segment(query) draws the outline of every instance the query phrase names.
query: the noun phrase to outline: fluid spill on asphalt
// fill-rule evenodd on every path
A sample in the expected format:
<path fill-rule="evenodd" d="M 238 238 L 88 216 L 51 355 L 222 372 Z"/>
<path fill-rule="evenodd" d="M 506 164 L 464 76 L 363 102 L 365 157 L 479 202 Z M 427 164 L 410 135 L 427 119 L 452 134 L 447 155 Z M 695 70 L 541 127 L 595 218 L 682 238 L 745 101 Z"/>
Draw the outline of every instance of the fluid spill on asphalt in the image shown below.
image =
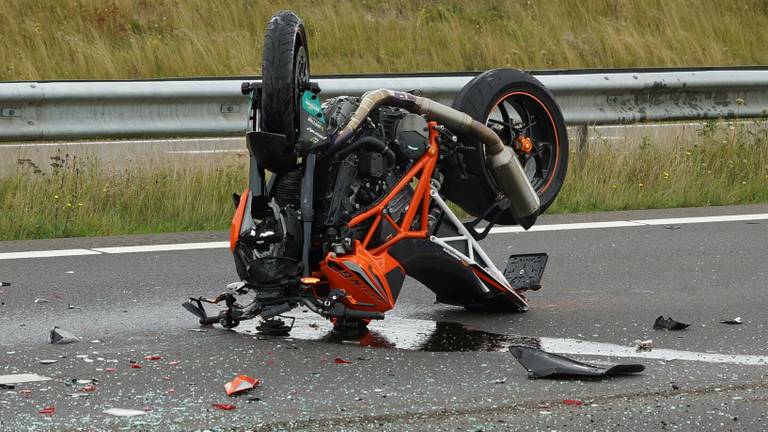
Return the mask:
<path fill-rule="evenodd" d="M 493 352 L 506 351 L 511 345 L 522 345 L 541 349 L 547 352 L 566 355 L 652 359 L 669 361 L 674 360 L 697 361 L 712 363 L 747 365 L 768 365 L 768 356 L 754 355 L 711 353 L 655 348 L 649 351 L 637 351 L 635 347 L 608 343 L 565 338 L 535 337 L 494 333 L 470 328 L 460 323 L 391 317 L 381 323 L 371 325 L 370 331 L 352 338 L 347 335 L 343 339 L 332 331 L 331 323 L 312 314 L 295 314 L 297 321 L 289 336 L 277 338 L 321 341 L 354 344 L 364 346 L 435 352 L 451 352 L 482 351 Z M 256 327 L 258 320 L 243 323 L 233 331 L 253 336 L 257 334 Z"/>

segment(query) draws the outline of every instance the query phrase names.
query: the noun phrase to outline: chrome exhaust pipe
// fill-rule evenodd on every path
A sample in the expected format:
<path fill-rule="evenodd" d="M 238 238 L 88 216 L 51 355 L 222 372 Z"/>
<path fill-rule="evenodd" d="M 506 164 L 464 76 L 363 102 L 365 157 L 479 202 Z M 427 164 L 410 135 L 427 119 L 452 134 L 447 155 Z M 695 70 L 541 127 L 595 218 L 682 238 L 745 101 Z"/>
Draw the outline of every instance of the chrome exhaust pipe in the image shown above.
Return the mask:
<path fill-rule="evenodd" d="M 438 122 L 456 131 L 475 137 L 485 145 L 487 166 L 493 178 L 500 189 L 511 201 L 510 211 L 516 220 L 524 229 L 528 229 L 535 223 L 540 207 L 539 197 L 529 182 L 519 161 L 510 148 L 504 145 L 500 137 L 489 128 L 464 113 L 429 99 L 413 95 L 409 93 L 384 89 L 380 89 L 364 94 L 359 106 L 350 118 L 346 126 L 340 130 L 333 142 L 334 149 L 351 138 L 355 131 L 375 107 L 383 104 L 400 107 L 417 114 L 426 115 L 428 119 Z"/>

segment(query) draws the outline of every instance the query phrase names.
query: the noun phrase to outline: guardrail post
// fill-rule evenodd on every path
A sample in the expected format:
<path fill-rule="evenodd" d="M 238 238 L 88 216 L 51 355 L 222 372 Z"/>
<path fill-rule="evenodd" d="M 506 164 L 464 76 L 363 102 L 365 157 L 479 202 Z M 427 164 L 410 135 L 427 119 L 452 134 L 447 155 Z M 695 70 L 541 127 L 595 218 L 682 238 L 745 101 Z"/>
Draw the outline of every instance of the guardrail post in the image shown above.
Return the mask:
<path fill-rule="evenodd" d="M 578 152 L 583 153 L 588 152 L 589 142 L 588 143 L 589 125 L 585 124 L 578 126 L 577 138 L 576 143 L 577 141 L 577 148 Z"/>

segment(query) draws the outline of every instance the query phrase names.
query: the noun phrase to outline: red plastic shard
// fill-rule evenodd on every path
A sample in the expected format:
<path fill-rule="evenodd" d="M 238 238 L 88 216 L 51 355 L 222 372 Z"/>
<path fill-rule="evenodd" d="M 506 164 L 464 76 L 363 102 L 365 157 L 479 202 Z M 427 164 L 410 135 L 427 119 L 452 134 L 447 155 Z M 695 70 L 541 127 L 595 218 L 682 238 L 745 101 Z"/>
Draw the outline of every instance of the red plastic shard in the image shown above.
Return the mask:
<path fill-rule="evenodd" d="M 212 404 L 213 407 L 222 410 L 227 410 L 225 411 L 234 410 L 236 407 L 234 405 L 226 403 L 216 403 Z"/>
<path fill-rule="evenodd" d="M 161 356 L 157 355 L 148 355 L 143 358 L 146 360 L 150 360 L 154 361 L 157 360 L 161 360 L 162 358 Z"/>
<path fill-rule="evenodd" d="M 92 385 L 89 385 L 84 387 L 79 391 L 84 392 L 92 392 L 96 391 L 96 387 Z"/>
<path fill-rule="evenodd" d="M 250 377 L 246 375 L 239 375 L 232 380 L 224 385 L 227 395 L 230 396 L 234 394 L 246 391 L 252 389 L 260 384 L 260 380 Z"/>
<path fill-rule="evenodd" d="M 105 368 L 104 371 L 108 373 L 111 373 L 116 371 L 116 368 L 112 367 L 107 367 L 109 368 Z"/>
<path fill-rule="evenodd" d="M 141 367 L 141 365 L 137 363 L 132 363 L 131 366 L 131 368 L 136 369 L 140 369 Z"/>
<path fill-rule="evenodd" d="M 564 404 L 571 406 L 581 406 L 584 404 L 581 400 L 573 399 L 565 399 L 561 402 Z"/>
<path fill-rule="evenodd" d="M 38 411 L 39 414 L 47 415 L 51 415 L 55 414 L 55 410 L 56 411 L 54 406 L 48 406 L 50 407 L 46 407 Z"/>
<path fill-rule="evenodd" d="M 339 359 L 338 357 L 334 359 L 334 362 L 337 364 L 351 364 L 354 362 L 340 358 Z"/>

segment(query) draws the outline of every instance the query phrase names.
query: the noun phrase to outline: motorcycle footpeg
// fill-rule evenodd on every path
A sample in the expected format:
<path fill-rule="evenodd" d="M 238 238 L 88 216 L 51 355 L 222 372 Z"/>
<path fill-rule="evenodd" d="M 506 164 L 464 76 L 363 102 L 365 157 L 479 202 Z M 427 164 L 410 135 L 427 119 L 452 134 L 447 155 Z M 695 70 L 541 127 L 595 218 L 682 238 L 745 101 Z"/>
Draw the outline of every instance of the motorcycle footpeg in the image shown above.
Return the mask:
<path fill-rule="evenodd" d="M 544 272 L 549 256 L 545 253 L 536 253 L 532 254 L 510 255 L 503 275 L 515 291 L 536 290 L 541 288 L 540 282 Z"/>

